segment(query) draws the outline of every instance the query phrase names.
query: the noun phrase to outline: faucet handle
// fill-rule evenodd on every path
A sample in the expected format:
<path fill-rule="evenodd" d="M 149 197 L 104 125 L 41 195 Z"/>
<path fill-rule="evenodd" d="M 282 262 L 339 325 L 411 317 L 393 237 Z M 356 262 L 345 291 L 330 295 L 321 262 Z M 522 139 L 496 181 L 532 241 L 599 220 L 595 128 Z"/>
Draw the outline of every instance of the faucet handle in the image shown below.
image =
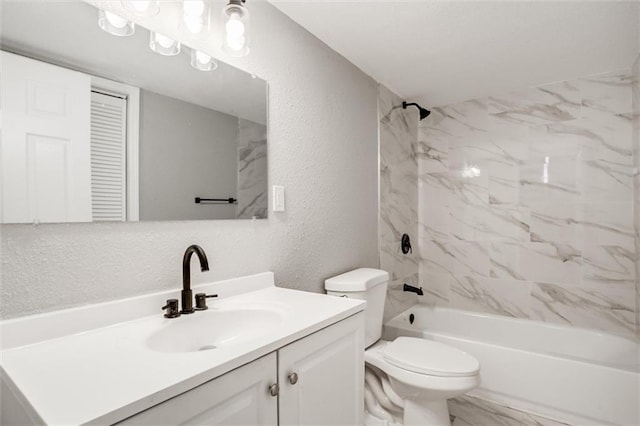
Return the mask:
<path fill-rule="evenodd" d="M 162 307 L 163 310 L 167 309 L 167 311 L 164 315 L 164 317 L 169 318 L 175 318 L 180 316 L 179 305 L 178 299 L 168 299 L 166 305 Z"/>
<path fill-rule="evenodd" d="M 208 307 L 206 303 L 206 299 L 209 298 L 214 298 L 219 296 L 217 294 L 207 295 L 204 293 L 197 293 L 195 296 L 196 305 L 194 309 L 197 310 L 204 310 L 208 309 Z"/>

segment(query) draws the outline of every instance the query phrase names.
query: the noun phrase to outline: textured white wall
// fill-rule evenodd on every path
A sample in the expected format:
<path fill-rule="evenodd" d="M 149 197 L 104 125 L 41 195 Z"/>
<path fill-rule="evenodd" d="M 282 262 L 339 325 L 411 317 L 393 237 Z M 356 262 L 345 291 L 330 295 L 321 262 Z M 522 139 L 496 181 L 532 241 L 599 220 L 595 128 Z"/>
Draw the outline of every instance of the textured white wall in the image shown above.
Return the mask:
<path fill-rule="evenodd" d="M 320 292 L 325 278 L 358 266 L 377 267 L 377 136 L 376 85 L 374 81 L 273 7 L 261 1 L 251 1 L 253 49 L 249 57 L 228 61 L 269 81 L 269 183 L 286 186 L 287 210 L 262 221 L 224 221 L 156 222 L 121 224 L 6 225 L 1 228 L 2 270 L 1 302 L 2 318 L 8 318 L 70 306 L 116 299 L 148 292 L 181 287 L 181 259 L 185 248 L 192 243 L 199 243 L 207 252 L 212 270 L 202 274 L 193 260 L 192 279 L 197 283 L 273 269 L 279 286 Z M 171 36 L 178 36 L 173 22 L 154 20 L 146 24 Z M 226 60 L 215 41 L 198 42 L 197 47 Z"/>

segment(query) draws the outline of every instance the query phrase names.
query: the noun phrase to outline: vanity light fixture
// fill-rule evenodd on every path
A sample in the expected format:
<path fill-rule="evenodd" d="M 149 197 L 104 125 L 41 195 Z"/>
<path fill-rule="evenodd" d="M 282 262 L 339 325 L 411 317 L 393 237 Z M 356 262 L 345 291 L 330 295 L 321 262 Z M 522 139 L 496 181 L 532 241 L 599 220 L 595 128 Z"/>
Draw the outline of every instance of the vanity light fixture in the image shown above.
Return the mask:
<path fill-rule="evenodd" d="M 101 29 L 110 34 L 117 36 L 129 36 L 135 33 L 135 24 L 132 22 L 112 12 L 100 9 L 98 10 L 98 24 Z"/>
<path fill-rule="evenodd" d="M 191 63 L 192 67 L 198 70 L 203 71 L 212 71 L 217 69 L 218 65 L 216 61 L 212 57 L 205 53 L 198 50 L 192 49 L 191 52 Z"/>
<path fill-rule="evenodd" d="M 149 45 L 152 50 L 157 53 L 166 56 L 173 56 L 179 54 L 181 50 L 181 46 L 180 42 L 179 42 L 159 33 L 151 31 L 150 34 L 150 43 Z"/>
<path fill-rule="evenodd" d="M 249 22 L 250 18 L 248 9 L 242 4 L 247 0 L 229 0 L 229 2 L 224 8 L 222 12 L 223 32 L 223 50 L 230 55 L 236 57 L 246 56 L 249 52 Z"/>
<path fill-rule="evenodd" d="M 208 29 L 209 23 L 209 6 L 207 1 L 203 0 L 182 0 L 182 25 L 186 31 L 193 35 L 197 35 Z"/>
<path fill-rule="evenodd" d="M 158 0 L 122 0 L 121 2 L 124 7 L 130 12 L 136 15 L 141 16 L 153 16 L 157 15 L 159 11 L 159 7 Z"/>

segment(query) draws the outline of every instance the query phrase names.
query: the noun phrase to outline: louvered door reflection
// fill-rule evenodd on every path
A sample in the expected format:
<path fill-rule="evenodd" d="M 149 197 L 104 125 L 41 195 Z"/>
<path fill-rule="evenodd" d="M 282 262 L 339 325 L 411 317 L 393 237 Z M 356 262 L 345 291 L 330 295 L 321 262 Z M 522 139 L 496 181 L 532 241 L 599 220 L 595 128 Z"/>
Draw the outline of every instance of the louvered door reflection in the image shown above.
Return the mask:
<path fill-rule="evenodd" d="M 92 213 L 93 221 L 126 221 L 126 99 L 93 91 L 91 98 L 91 178 L 92 200 Z"/>

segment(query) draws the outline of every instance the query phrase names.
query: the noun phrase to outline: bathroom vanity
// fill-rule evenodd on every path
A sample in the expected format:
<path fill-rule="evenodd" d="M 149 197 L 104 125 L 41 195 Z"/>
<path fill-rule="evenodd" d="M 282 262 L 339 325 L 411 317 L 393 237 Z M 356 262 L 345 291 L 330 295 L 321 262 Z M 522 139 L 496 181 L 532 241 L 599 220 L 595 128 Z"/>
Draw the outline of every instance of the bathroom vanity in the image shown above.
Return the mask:
<path fill-rule="evenodd" d="M 166 299 L 177 296 L 177 290 L 96 305 L 0 322 L 2 337 L 2 425 L 21 424 L 214 424 L 237 425 L 315 424 L 362 424 L 363 410 L 364 302 L 274 287 L 273 273 L 263 273 L 196 287 L 197 291 L 219 294 L 219 299 L 209 303 L 209 309 L 172 319 L 163 318 L 161 308 Z"/>

